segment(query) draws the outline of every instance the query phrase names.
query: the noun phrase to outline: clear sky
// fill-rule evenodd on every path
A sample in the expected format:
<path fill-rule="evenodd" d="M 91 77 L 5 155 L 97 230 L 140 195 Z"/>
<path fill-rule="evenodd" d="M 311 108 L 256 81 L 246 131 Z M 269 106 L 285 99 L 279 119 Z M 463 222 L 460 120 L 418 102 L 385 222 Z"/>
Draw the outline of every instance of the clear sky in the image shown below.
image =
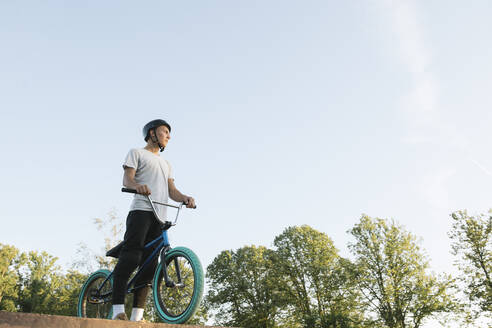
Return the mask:
<path fill-rule="evenodd" d="M 172 139 L 162 156 L 172 163 L 178 189 L 195 197 L 199 209 L 184 211 L 178 226 L 170 232 L 172 244 L 192 247 L 207 266 L 220 251 L 252 244 L 272 246 L 273 238 L 289 226 L 307 224 L 331 236 L 343 256 L 348 256 L 347 244 L 351 239 L 347 232 L 363 214 L 394 219 L 420 238 L 436 273 L 453 270 L 449 244 L 450 212 L 464 208 L 474 215 L 492 208 L 492 91 L 492 44 L 490 40 L 492 3 L 488 1 L 241 1 L 0 1 L 0 81 L 1 217 L 0 242 L 14 245 L 23 250 L 44 250 L 60 258 L 60 264 L 70 264 L 80 241 L 98 250 L 104 241 L 91 220 L 115 209 L 123 222 L 132 196 L 120 193 L 123 159 L 130 148 L 144 146 L 140 128 L 152 118 L 165 118 L 172 126 Z"/>

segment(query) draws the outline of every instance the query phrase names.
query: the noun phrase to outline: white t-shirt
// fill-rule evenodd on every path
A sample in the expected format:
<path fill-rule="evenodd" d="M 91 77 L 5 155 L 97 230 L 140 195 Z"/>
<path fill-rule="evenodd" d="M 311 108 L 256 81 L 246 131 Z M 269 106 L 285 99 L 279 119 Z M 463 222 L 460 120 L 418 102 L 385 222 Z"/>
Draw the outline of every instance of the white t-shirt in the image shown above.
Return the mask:
<path fill-rule="evenodd" d="M 151 192 L 151 198 L 155 201 L 164 203 L 168 203 L 169 194 L 168 189 L 168 179 L 174 179 L 171 166 L 168 161 L 153 153 L 145 149 L 131 149 L 125 160 L 122 168 L 129 167 L 136 169 L 135 180 L 138 184 L 146 184 L 149 188 Z M 152 211 L 152 208 L 146 196 L 135 194 L 130 210 L 139 210 Z M 165 221 L 167 218 L 167 207 L 162 205 L 154 204 L 155 208 L 161 220 Z"/>

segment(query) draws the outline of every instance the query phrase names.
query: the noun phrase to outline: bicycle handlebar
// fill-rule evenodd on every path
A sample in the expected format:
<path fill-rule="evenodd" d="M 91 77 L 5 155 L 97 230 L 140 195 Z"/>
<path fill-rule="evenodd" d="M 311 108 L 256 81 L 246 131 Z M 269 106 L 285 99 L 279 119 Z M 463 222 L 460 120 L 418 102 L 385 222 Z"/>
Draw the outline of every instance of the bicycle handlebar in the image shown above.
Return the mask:
<path fill-rule="evenodd" d="M 172 226 L 176 225 L 177 220 L 179 215 L 179 213 L 183 205 L 187 205 L 183 202 L 181 202 L 178 206 L 170 204 L 158 202 L 151 199 L 150 195 L 141 195 L 146 197 L 149 201 L 155 216 L 160 221 L 164 223 L 168 222 Z M 174 221 L 175 222 L 164 221 L 159 217 L 153 203 L 165 206 L 172 207 L 177 209 L 176 217 Z M 136 189 L 126 188 L 124 187 L 120 190 L 123 192 L 131 193 L 135 194 L 139 194 Z M 196 205 L 195 207 L 192 208 L 196 208 Z"/>
<path fill-rule="evenodd" d="M 121 190 L 123 192 L 138 194 L 137 190 L 129 188 L 122 187 Z M 176 206 L 169 204 L 161 203 L 154 201 L 153 202 L 158 204 L 177 208 Z M 187 205 L 186 203 L 182 202 L 179 204 L 183 205 Z M 196 209 L 196 206 L 194 206 L 193 209 Z M 143 196 L 145 196 L 144 194 Z"/>

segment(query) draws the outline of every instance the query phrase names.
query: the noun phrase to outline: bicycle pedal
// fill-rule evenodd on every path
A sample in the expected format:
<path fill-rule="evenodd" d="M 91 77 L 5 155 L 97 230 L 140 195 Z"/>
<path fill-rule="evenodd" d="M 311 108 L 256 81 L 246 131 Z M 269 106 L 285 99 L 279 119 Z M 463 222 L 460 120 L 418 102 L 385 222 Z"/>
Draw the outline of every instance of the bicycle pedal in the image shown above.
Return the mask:
<path fill-rule="evenodd" d="M 99 294 L 96 290 L 92 290 L 94 291 L 91 291 L 87 298 L 88 302 L 92 304 L 96 304 L 101 303 L 101 300 L 99 298 Z"/>
<path fill-rule="evenodd" d="M 91 296 L 87 298 L 88 302 L 92 304 L 100 304 L 104 303 L 104 300 L 99 299 L 101 298 Z"/>

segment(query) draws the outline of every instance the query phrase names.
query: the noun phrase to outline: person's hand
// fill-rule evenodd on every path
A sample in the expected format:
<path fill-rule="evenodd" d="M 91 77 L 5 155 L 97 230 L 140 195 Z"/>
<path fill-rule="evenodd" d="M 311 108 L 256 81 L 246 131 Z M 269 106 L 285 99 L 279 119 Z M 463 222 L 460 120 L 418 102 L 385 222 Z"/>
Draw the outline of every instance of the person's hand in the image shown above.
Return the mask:
<path fill-rule="evenodd" d="M 151 192 L 147 185 L 136 185 L 136 187 L 135 188 L 138 194 L 146 195 L 150 195 L 151 193 Z"/>
<path fill-rule="evenodd" d="M 186 206 L 188 208 L 196 208 L 196 206 L 194 198 L 189 196 L 185 196 L 183 202 Z"/>

